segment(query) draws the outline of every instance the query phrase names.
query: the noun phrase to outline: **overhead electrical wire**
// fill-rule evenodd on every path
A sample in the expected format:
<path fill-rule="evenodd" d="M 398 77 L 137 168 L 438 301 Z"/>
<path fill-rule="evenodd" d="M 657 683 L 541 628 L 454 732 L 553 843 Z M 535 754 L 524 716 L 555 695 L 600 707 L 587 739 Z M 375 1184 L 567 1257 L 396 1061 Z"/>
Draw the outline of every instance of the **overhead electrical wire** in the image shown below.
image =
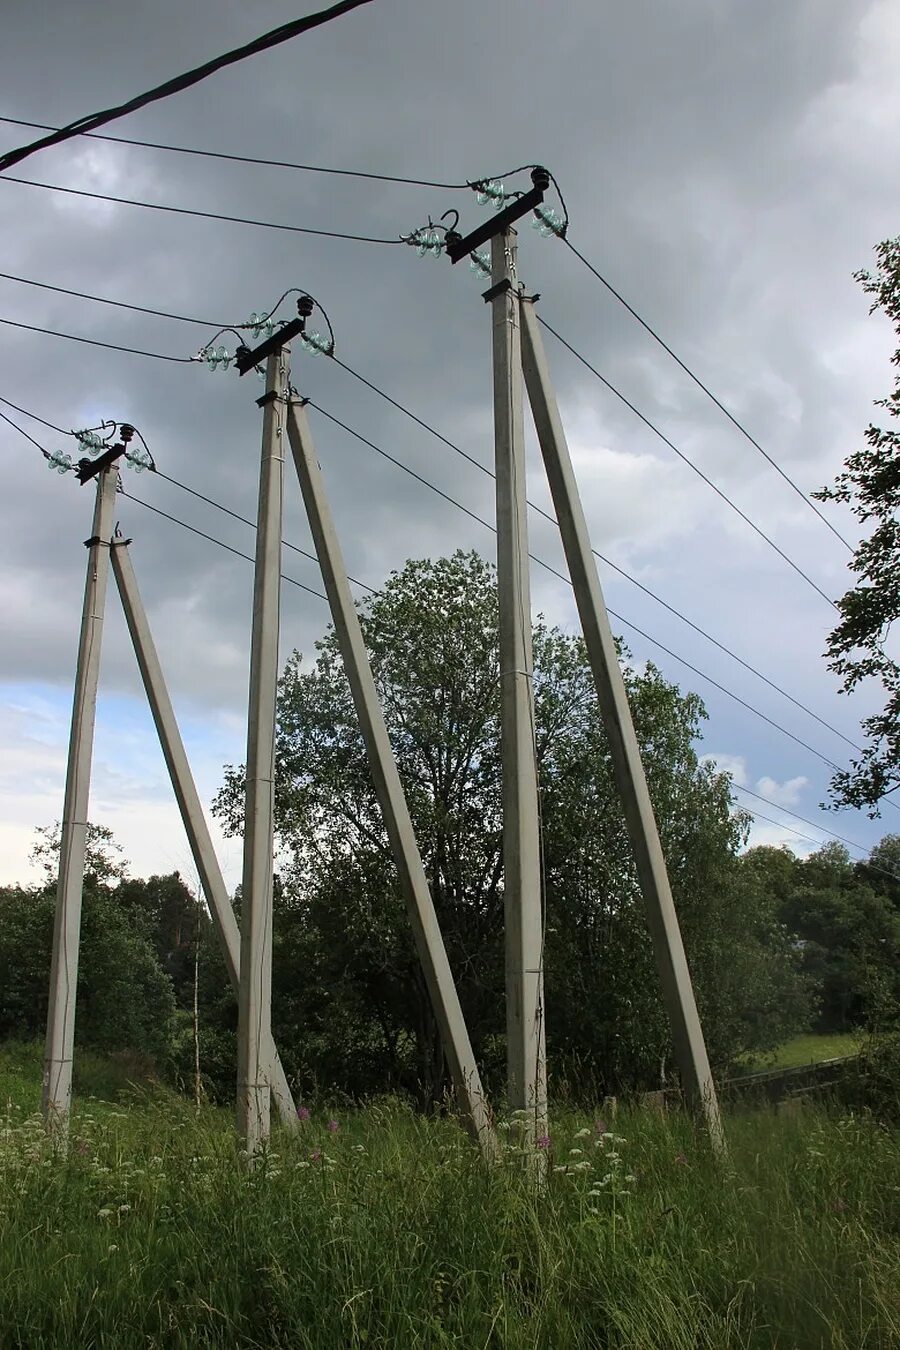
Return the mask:
<path fill-rule="evenodd" d="M 92 139 L 192 156 L 306 172 L 315 174 L 347 177 L 402 185 L 419 186 L 445 190 L 469 189 L 470 182 L 451 182 L 318 165 L 182 146 L 99 133 L 81 133 Z M 36 129 L 52 131 L 57 129 L 47 124 L 0 116 L 0 122 Z"/>
<path fill-rule="evenodd" d="M 397 245 L 408 246 L 404 239 L 377 237 L 278 222 L 272 222 L 197 209 L 121 197 L 109 194 L 39 182 L 5 174 L 0 181 L 29 186 L 54 192 L 161 212 L 243 225 L 275 231 L 384 245 Z"/>
<path fill-rule="evenodd" d="M 747 661 L 605 555 L 592 547 L 592 554 L 756 677 L 855 749 L 861 753 L 862 747 Z M 493 471 L 407 408 L 378 386 L 356 371 L 336 356 L 332 356 L 333 362 L 356 379 L 491 479 L 495 477 Z M 554 516 L 530 500 L 526 503 L 530 509 L 558 528 L 558 522 Z"/>
<path fill-rule="evenodd" d="M 647 427 L 705 482 L 720 498 L 832 608 L 837 608 L 834 600 L 759 526 L 667 436 L 618 389 L 591 364 L 585 357 L 539 314 L 538 322 L 549 332 Z"/>
<path fill-rule="evenodd" d="M 789 815 L 807 825 L 850 847 L 865 853 L 869 851 L 867 847 L 840 834 L 755 791 L 735 782 L 732 777 L 732 785 L 735 791 L 743 793 L 752 798 Z M 888 869 L 877 868 L 895 879 L 900 882 L 900 877 L 895 874 Z"/>
<path fill-rule="evenodd" d="M 185 364 L 193 364 L 193 358 L 158 353 L 94 339 L 83 335 L 76 335 L 53 330 L 0 316 L 0 323 L 26 330 L 106 349 L 174 363 Z"/>
<path fill-rule="evenodd" d="M 849 551 L 854 552 L 853 547 L 814 502 L 705 383 L 677 354 L 659 334 L 634 308 L 627 300 L 576 247 L 567 236 L 563 236 L 563 241 L 568 248 L 670 357 L 691 380 L 728 419 L 745 438 L 766 460 L 801 499 L 805 504 Z"/>
<path fill-rule="evenodd" d="M 593 548 L 594 555 L 713 645 L 798 708 L 860 753 L 862 748 L 853 740 L 695 622 L 605 555 Z M 492 471 L 374 383 L 332 353 L 334 363 L 438 440 L 490 478 L 494 477 Z M 225 327 L 210 320 L 202 320 L 55 286 L 10 274 L 0 273 L 0 277 L 22 284 L 47 289 L 78 298 L 174 320 L 209 327 Z M 558 526 L 555 516 L 529 500 L 529 507 L 554 526 Z M 132 353 L 136 349 L 121 348 Z M 146 353 L 161 358 L 161 354 Z"/>
<path fill-rule="evenodd" d="M 122 493 L 128 500 L 205 540 L 252 564 L 253 557 L 214 536 L 129 492 L 123 486 Z M 863 853 L 867 852 L 866 847 L 835 832 L 731 780 L 733 789 L 773 807 Z M 255 530 L 255 523 L 222 504 L 156 469 L 156 475 Z M 753 817 L 787 830 L 810 843 L 820 843 L 783 823 L 775 821 L 749 808 L 744 808 Z M 282 580 L 323 601 L 328 601 L 324 594 L 286 574 L 280 573 Z M 17 424 L 0 412 L 0 416 L 24 436 L 46 457 L 47 452 Z M 314 561 L 315 556 L 283 539 L 285 546 Z M 349 580 L 364 588 L 374 595 L 380 595 L 380 591 L 350 576 Z M 877 864 L 867 864 L 896 880 L 900 880 L 895 874 Z"/>
<path fill-rule="evenodd" d="M 610 609 L 609 614 L 717 689 L 775 729 L 792 740 L 831 768 L 838 769 L 836 764 L 788 729 L 782 726 L 685 659 L 615 611 Z M 310 401 L 309 406 L 364 443 L 418 481 L 432 490 L 486 528 L 495 533 L 495 527 L 439 488 L 406 466 L 320 406 Z M 161 516 L 224 548 L 235 555 L 252 562 L 253 558 L 194 526 L 190 525 L 140 498 L 135 497 L 123 489 L 123 495 Z M 253 529 L 257 528 L 254 522 L 154 467 L 153 471 L 158 476 Z M 530 554 L 532 561 L 566 584 L 571 585 L 570 579 L 537 556 Z M 48 453 L 14 422 L 0 413 L 1 417 L 34 444 L 46 458 Z M 284 576 L 288 582 L 324 600 L 325 596 L 293 578 Z M 315 556 L 284 539 L 283 545 L 311 560 L 317 561 Z M 350 581 L 375 595 L 380 594 L 379 590 L 350 576 Z M 20 409 L 27 416 L 34 415 Z"/>
<path fill-rule="evenodd" d="M 833 770 L 839 770 L 840 766 L 805 741 L 735 693 L 625 617 L 610 608 L 607 613 L 705 681 L 812 754 Z M 496 526 L 475 512 L 379 447 L 362 434 L 311 400 L 310 406 L 413 478 L 490 531 L 496 534 Z M 532 561 L 553 576 L 571 586 L 570 578 L 536 555 L 528 553 Z"/>
<path fill-rule="evenodd" d="M 650 324 L 572 242 L 567 232 L 558 235 L 567 247 L 680 368 L 773 468 L 847 550 L 853 552 L 853 546 L 795 481 L 699 376 L 681 358 Z M 472 181 L 451 182 L 279 160 L 114 136 L 85 133 L 101 140 L 195 156 L 330 175 L 449 190 L 458 190 L 472 187 Z M 51 131 L 59 130 L 48 125 L 15 118 L 0 117 L 0 122 Z"/>
<path fill-rule="evenodd" d="M 189 88 L 225 68 L 288 41 L 366 4 L 372 0 L 340 0 L 329 8 L 291 21 L 265 33 L 238 48 L 222 54 L 118 105 L 81 117 L 43 138 L 0 156 L 0 173 L 44 148 L 63 142 Z"/>
<path fill-rule="evenodd" d="M 755 714 L 775 729 L 786 735 L 822 760 L 833 771 L 840 767 L 796 735 L 740 697 L 716 680 L 629 621 L 614 611 L 610 611 L 617 620 L 626 624 L 634 631 L 690 670 Z M 739 656 L 717 640 L 713 638 L 648 588 L 594 550 L 596 556 L 608 563 L 657 601 L 778 692 L 826 728 L 846 741 L 854 748 L 860 749 L 841 732 Z M 357 432 L 321 408 L 324 414 L 366 445 L 472 518 L 483 527 L 493 530 L 493 526 L 461 503 Z M 359 380 L 387 401 L 491 478 L 495 477 L 491 471 L 389 395 L 350 367 L 335 357 L 336 364 Z M 159 353 L 142 352 L 138 349 L 103 343 L 69 334 L 52 333 L 52 330 L 34 329 L 54 335 L 120 350 L 133 354 L 144 355 L 167 360 L 185 362 L 191 359 L 166 356 Z M 536 557 L 537 565 L 544 567 L 568 585 L 569 579 Z M 538 507 L 533 507 L 554 524 L 556 519 Z M 82 298 L 100 298 L 84 296 L 81 292 Z M 35 328 L 30 325 L 19 325 L 24 327 Z M 1 319 L 0 322 L 16 322 Z"/>

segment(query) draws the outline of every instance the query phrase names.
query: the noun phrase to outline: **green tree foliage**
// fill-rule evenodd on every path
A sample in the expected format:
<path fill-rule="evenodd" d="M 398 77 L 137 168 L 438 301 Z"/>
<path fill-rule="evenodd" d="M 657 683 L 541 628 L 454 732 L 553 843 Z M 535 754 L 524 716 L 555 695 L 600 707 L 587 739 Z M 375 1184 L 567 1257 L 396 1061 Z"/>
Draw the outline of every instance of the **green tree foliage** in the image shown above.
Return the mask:
<path fill-rule="evenodd" d="M 443 1085 L 443 1062 L 336 641 L 331 633 L 318 644 L 316 663 L 308 670 L 295 652 L 281 680 L 277 752 L 276 813 L 284 860 L 275 926 L 275 1030 L 289 1071 L 358 1091 L 394 1086 L 415 1089 L 430 1101 Z M 433 562 L 411 562 L 360 610 L 365 639 L 472 1040 L 489 1077 L 499 1079 L 504 1059 L 503 910 L 496 590 L 493 570 L 473 553 Z M 656 1085 L 670 1060 L 670 1046 L 646 924 L 583 643 L 538 623 L 535 632 L 535 695 L 547 909 L 546 972 L 548 1042 L 555 1068 L 586 1086 Z M 784 930 L 744 882 L 736 857 L 745 826 L 731 808 L 727 779 L 698 762 L 694 746 L 705 711 L 696 695 L 682 694 L 651 666 L 626 678 L 713 1057 L 720 1065 L 740 1050 L 771 1045 L 802 1019 L 804 996 Z M 243 769 L 229 769 L 215 808 L 232 833 L 242 830 Z"/>
<path fill-rule="evenodd" d="M 129 882 L 121 848 L 107 827 L 88 823 L 77 992 L 76 1043 L 101 1051 L 138 1050 L 165 1062 L 170 1052 L 175 1008 L 172 983 L 158 962 L 148 925 L 135 921 L 134 909 L 120 903 L 123 885 L 141 890 L 152 883 Z M 5 973 L 0 985 L 0 1038 L 41 1038 L 45 1031 L 61 831 L 59 824 L 36 828 L 37 840 L 30 857 L 44 868 L 46 882 L 37 888 L 0 888 L 0 967 Z"/>
<path fill-rule="evenodd" d="M 806 976 L 819 993 L 818 1031 L 843 1031 L 870 1023 L 886 1006 L 895 1006 L 900 995 L 900 917 L 890 889 L 898 884 L 872 864 L 889 857 L 895 837 L 888 836 L 872 852 L 868 862 L 853 864 L 843 844 L 829 843 L 803 861 L 784 850 L 763 847 L 748 851 L 741 863 L 759 897 L 766 897 L 792 936 Z"/>
<path fill-rule="evenodd" d="M 830 635 L 827 654 L 830 668 L 842 678 L 844 691 L 850 692 L 868 678 L 880 680 L 887 698 L 882 710 L 861 723 L 869 743 L 849 769 L 836 772 L 830 784 L 834 804 L 868 808 L 875 815 L 880 798 L 900 783 L 900 668 L 884 647 L 891 626 L 900 616 L 900 521 L 896 518 L 900 500 L 900 428 L 872 424 L 865 430 L 865 446 L 850 456 L 834 484 L 813 495 L 820 499 L 848 502 L 861 523 L 872 528 L 870 535 L 857 547 L 850 565 L 858 580 L 837 603 L 842 618 Z M 854 277 L 873 298 L 870 312 L 881 310 L 893 325 L 900 339 L 900 237 L 876 245 L 876 271 L 860 270 Z M 892 394 L 876 403 L 892 419 L 900 418 L 900 374 L 896 375 Z M 900 368 L 900 346 L 891 359 Z"/>
<path fill-rule="evenodd" d="M 121 881 L 127 875 L 127 867 L 122 857 L 123 851 L 108 827 L 88 822 L 86 829 L 85 872 L 85 885 L 90 888 L 108 887 Z M 29 855 L 29 860 L 43 869 L 47 886 L 55 886 L 58 874 L 61 843 L 61 823 L 57 821 L 50 826 L 36 827 L 37 839 Z"/>
<path fill-rule="evenodd" d="M 103 1051 L 138 1050 L 162 1061 L 168 1056 L 174 1006 L 171 982 L 160 968 L 149 942 L 134 930 L 110 893 L 100 889 L 86 890 L 84 895 L 77 993 L 76 1043 Z M 0 985 L 0 1038 L 42 1038 L 46 1026 L 48 985 L 55 904 L 53 891 L 0 890 L 0 968 L 5 973 Z"/>

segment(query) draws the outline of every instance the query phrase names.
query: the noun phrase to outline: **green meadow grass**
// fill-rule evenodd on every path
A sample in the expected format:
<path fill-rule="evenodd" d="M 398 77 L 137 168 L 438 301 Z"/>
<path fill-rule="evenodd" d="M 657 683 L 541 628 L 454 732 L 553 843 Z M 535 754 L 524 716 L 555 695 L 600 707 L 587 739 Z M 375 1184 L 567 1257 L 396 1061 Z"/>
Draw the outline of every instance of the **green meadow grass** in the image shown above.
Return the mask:
<path fill-rule="evenodd" d="M 554 1111 L 547 1185 L 536 1190 L 511 1146 L 498 1166 L 485 1166 L 452 1120 L 419 1118 L 398 1101 L 384 1100 L 351 1112 L 316 1110 L 291 1134 L 278 1130 L 264 1159 L 250 1170 L 236 1151 L 230 1116 L 153 1087 L 129 1086 L 128 1070 L 82 1059 L 82 1094 L 74 1112 L 67 1154 L 55 1149 L 37 1116 L 39 1049 L 0 1050 L 0 1348 L 44 1347 L 334 1347 L 588 1350 L 726 1350 L 730 1347 L 848 1350 L 900 1347 L 900 1137 L 871 1119 L 810 1108 L 793 1117 L 764 1110 L 737 1112 L 728 1117 L 729 1158 L 725 1166 L 711 1157 L 686 1117 L 622 1110 L 603 1135 L 595 1116 Z"/>
<path fill-rule="evenodd" d="M 859 1034 L 848 1032 L 844 1033 L 811 1033 L 794 1037 L 768 1055 L 745 1056 L 743 1062 L 747 1068 L 755 1070 L 799 1067 L 819 1063 L 826 1060 L 858 1054 L 864 1040 Z"/>

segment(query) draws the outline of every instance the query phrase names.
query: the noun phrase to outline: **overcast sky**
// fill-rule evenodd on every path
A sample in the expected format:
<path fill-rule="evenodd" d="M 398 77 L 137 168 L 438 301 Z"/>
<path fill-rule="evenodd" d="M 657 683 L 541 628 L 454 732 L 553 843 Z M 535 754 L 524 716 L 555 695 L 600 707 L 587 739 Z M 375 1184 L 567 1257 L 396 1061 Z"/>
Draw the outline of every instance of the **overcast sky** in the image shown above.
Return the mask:
<path fill-rule="evenodd" d="M 458 182 L 539 160 L 558 176 L 571 214 L 570 239 L 714 390 L 806 492 L 833 478 L 890 385 L 891 331 L 850 277 L 900 225 L 895 153 L 900 140 L 900 20 L 895 5 L 874 0 L 691 0 L 614 5 L 464 0 L 454 5 L 380 1 L 111 126 L 113 134 L 235 153 Z M 97 202 L 0 180 L 4 273 L 217 322 L 269 307 L 288 285 L 309 289 L 329 310 L 341 358 L 488 466 L 493 456 L 489 317 L 471 273 L 397 247 L 324 239 Z M 835 612 L 549 334 L 548 352 L 596 547 L 853 740 L 874 696 L 840 698 L 821 658 Z M 29 880 L 33 828 L 59 819 L 92 490 L 49 471 L 35 449 L 0 422 L 4 478 L 0 540 L 0 881 Z M 253 517 L 260 424 L 257 382 L 2 327 L 1 395 L 66 429 L 110 417 L 137 423 L 164 472 Z M 520 234 L 520 275 L 542 298 L 539 311 L 833 597 L 847 588 L 846 549 L 561 243 L 542 239 L 525 224 Z M 4 8 L 0 115 L 57 125 L 132 95 L 298 15 L 296 1 L 160 0 L 149 6 L 41 0 Z M 252 577 L 250 564 L 124 499 L 119 512 L 204 800 L 220 785 L 223 763 L 243 760 Z M 42 152 L 11 172 L 20 178 L 234 215 L 393 239 L 454 206 L 469 229 L 485 214 L 469 192 L 393 186 L 80 140 Z M 113 827 L 137 874 L 192 868 L 113 590 L 104 640 L 91 818 Z M 473 546 L 492 557 L 493 536 L 315 412 L 311 420 L 350 572 L 375 586 L 405 560 Z M 631 651 L 703 697 L 710 712 L 701 746 L 748 787 L 867 846 L 900 822 L 820 814 L 829 769 L 817 758 L 617 620 Z M 494 511 L 491 481 L 330 362 L 294 353 L 294 382 L 325 408 L 483 516 Z M 852 752 L 848 746 L 608 568 L 602 568 L 608 603 L 621 615 L 840 765 Z M 194 354 L 210 331 L 0 280 L 0 317 L 180 357 Z M 252 554 L 253 532 L 160 480 L 126 471 L 127 491 Z M 285 586 L 281 651 L 310 650 L 326 619 L 321 601 Z M 569 630 L 576 622 L 569 588 L 536 567 L 533 607 Z M 757 803 L 779 825 L 758 824 L 752 839 L 810 849 L 786 825 L 818 839 L 825 835 Z M 531 515 L 531 550 L 559 569 L 562 551 L 550 525 Z M 286 538 L 308 546 L 296 484 L 288 476 Z M 287 552 L 285 572 L 317 587 L 315 565 Z M 549 500 L 532 444 L 528 494 L 538 504 Z M 221 846 L 228 884 L 240 880 L 240 843 Z M 0 148 L 16 146 L 38 134 L 0 122 Z M 70 444 L 11 412 L 50 451 Z M 842 508 L 825 508 L 840 530 L 855 539 L 853 518 Z"/>

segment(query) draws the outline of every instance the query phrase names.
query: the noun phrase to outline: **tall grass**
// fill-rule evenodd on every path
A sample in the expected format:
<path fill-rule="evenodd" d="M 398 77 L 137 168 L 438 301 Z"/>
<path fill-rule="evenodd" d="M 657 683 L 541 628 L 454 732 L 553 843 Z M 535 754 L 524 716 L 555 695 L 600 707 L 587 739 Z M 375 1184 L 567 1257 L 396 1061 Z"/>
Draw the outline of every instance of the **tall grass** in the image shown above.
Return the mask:
<path fill-rule="evenodd" d="M 66 1156 L 54 1149 L 33 1111 L 37 1085 L 3 1074 L 0 1065 L 0 1347 L 309 1347 L 321 1350 L 427 1347 L 661 1350 L 726 1350 L 730 1347 L 853 1349 L 900 1346 L 900 1140 L 871 1120 L 810 1111 L 793 1118 L 762 1111 L 731 1116 L 729 1162 L 716 1163 L 685 1117 L 621 1112 L 615 1122 L 555 1113 L 544 1192 L 530 1184 L 513 1149 L 498 1167 L 485 1168 L 453 1121 L 422 1119 L 394 1100 L 349 1113 L 314 1111 L 293 1136 L 277 1132 L 265 1160 L 249 1170 L 236 1151 L 229 1116 L 168 1095 L 132 1093 L 129 1102 L 79 1101 Z"/>

